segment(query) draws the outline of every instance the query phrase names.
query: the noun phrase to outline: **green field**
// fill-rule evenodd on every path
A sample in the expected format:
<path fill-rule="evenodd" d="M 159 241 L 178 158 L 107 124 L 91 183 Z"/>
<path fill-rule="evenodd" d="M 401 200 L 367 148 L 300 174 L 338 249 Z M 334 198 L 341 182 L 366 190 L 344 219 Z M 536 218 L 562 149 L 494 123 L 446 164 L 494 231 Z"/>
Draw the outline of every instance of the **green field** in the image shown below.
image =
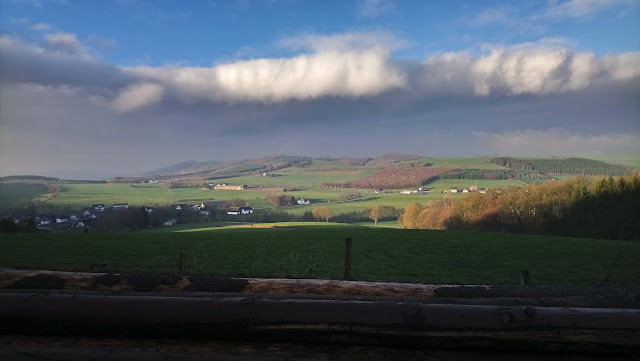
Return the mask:
<path fill-rule="evenodd" d="M 191 232 L 146 232 L 119 234 L 95 233 L 0 234 L 0 265 L 6 267 L 24 267 L 50 269 L 85 270 L 94 264 L 106 264 L 105 269 L 112 271 L 146 271 L 167 272 L 176 271 L 179 252 L 186 252 L 190 272 L 271 277 L 299 277 L 336 279 L 342 276 L 344 237 L 353 237 L 353 274 L 356 280 L 482 284 L 518 284 L 520 271 L 526 269 L 530 271 L 533 284 L 601 284 L 610 272 L 611 283 L 640 283 L 640 243 L 570 238 L 467 232 L 398 229 L 319 224 L 314 226 L 262 229 L 240 228 L 221 228 Z"/>
<path fill-rule="evenodd" d="M 27 205 L 31 200 L 47 195 L 48 189 L 46 185 L 35 183 L 10 183 L 0 182 L 0 212 L 6 212 L 17 208 L 21 208 Z"/>
<path fill-rule="evenodd" d="M 162 184 L 89 183 L 70 183 L 60 182 L 55 184 L 61 189 L 60 196 L 44 202 L 47 188 L 43 185 L 14 183 L 0 183 L 4 187 L 0 195 L 7 199 L 5 211 L 11 209 L 16 202 L 25 202 L 31 199 L 37 201 L 45 208 L 65 208 L 75 210 L 99 203 L 109 206 L 115 203 L 128 203 L 132 206 L 143 206 L 148 205 L 167 206 L 173 203 L 195 204 L 204 201 L 225 201 L 235 198 L 240 198 L 249 202 L 255 209 L 270 209 L 274 208 L 266 199 L 267 192 L 258 191 L 206 190 L 198 188 L 169 188 Z M 408 195 L 397 193 L 376 194 L 369 190 L 361 190 L 366 199 L 359 201 L 328 204 L 335 214 L 353 211 L 359 211 L 379 205 L 402 207 L 418 202 L 424 204 L 443 196 L 440 192 L 454 187 L 463 188 L 475 185 L 476 181 L 468 180 L 444 179 L 433 182 L 427 185 L 434 187 L 432 194 L 418 195 Z M 313 204 L 309 206 L 300 206 L 282 207 L 278 209 L 299 215 L 319 204 L 338 201 L 340 194 L 353 192 L 358 190 L 345 188 L 335 189 L 316 187 L 312 184 L 304 183 L 309 187 L 287 192 L 296 198 L 309 199 Z M 480 187 L 492 188 L 497 187 L 522 186 L 523 182 L 512 180 L 479 180 L 476 184 Z M 247 179 L 256 178 L 267 180 L 276 180 L 283 177 L 248 176 L 239 178 L 237 182 L 225 181 L 234 184 L 248 184 Z M 322 171 L 325 177 L 330 177 L 327 173 L 340 172 L 342 171 Z M 458 197 L 463 195 L 449 195 L 453 197 Z"/>
<path fill-rule="evenodd" d="M 593 159 L 602 161 L 614 164 L 627 165 L 634 166 L 632 167 L 640 168 L 640 153 L 635 155 L 609 156 L 596 156 L 588 157 L 589 159 Z"/>

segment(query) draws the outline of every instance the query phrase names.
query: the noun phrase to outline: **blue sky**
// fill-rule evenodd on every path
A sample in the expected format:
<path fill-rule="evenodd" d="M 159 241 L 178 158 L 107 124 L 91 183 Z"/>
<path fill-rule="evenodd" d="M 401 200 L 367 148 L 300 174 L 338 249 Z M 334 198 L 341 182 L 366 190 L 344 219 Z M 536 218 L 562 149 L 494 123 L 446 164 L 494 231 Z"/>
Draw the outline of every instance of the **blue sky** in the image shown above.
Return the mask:
<path fill-rule="evenodd" d="M 127 174 L 185 160 L 220 160 L 280 153 L 326 156 L 373 156 L 388 152 L 407 152 L 433 156 L 493 154 L 522 154 L 539 155 L 639 153 L 638 107 L 640 72 L 640 1 L 631 0 L 499 1 L 415 1 L 383 0 L 331 1 L 275 0 L 144 1 L 2 0 L 0 11 L 1 131 L 0 174 L 29 173 L 94 177 Z M 226 144 L 244 144 L 237 153 L 228 153 Z M 157 144 L 186 144 L 199 144 L 168 149 Z"/>

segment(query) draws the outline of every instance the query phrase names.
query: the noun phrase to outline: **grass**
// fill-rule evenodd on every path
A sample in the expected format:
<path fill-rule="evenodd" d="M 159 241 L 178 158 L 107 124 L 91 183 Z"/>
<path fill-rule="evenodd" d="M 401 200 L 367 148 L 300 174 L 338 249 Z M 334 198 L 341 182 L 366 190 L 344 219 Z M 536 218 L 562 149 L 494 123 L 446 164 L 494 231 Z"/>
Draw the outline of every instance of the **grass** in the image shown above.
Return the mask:
<path fill-rule="evenodd" d="M 166 205 L 171 204 L 172 197 L 167 187 L 160 184 L 129 184 L 81 183 L 56 183 L 61 189 L 61 195 L 43 204 L 59 207 L 68 207 L 73 209 L 77 209 L 99 203 L 103 203 L 107 206 L 117 203 L 128 203 L 133 206 L 138 205 Z"/>
<path fill-rule="evenodd" d="M 44 184 L 28 183 L 8 183 L 0 182 L 0 212 L 4 213 L 17 208 L 21 208 L 27 205 L 32 200 L 35 198 L 41 197 L 47 194 L 48 189 Z"/>
<path fill-rule="evenodd" d="M 105 234 L 96 233 L 0 234 L 0 265 L 7 267 L 26 267 L 86 270 L 93 264 L 106 264 L 106 270 L 171 272 L 176 270 L 179 252 L 186 252 L 189 270 L 193 272 L 270 277 L 303 277 L 337 279 L 341 277 L 344 258 L 344 237 L 353 237 L 353 276 L 358 280 L 484 284 L 519 284 L 520 269 L 530 270 L 532 284 L 601 284 L 619 256 L 611 277 L 613 283 L 640 283 L 640 243 L 586 239 L 470 232 L 415 230 L 324 224 L 318 223 L 311 226 L 301 224 L 286 228 L 219 228 L 189 232 Z"/>
<path fill-rule="evenodd" d="M 175 203 L 194 204 L 207 200 L 225 201 L 235 198 L 241 198 L 247 200 L 255 209 L 271 209 L 275 208 L 266 200 L 266 193 L 258 191 L 204 190 L 197 188 L 174 188 L 170 189 L 161 184 L 101 184 L 57 183 L 61 190 L 60 196 L 43 203 L 44 207 L 49 206 L 67 208 L 75 210 L 98 203 L 103 203 L 108 206 L 117 203 L 127 203 L 131 206 L 153 205 L 166 206 Z M 434 188 L 432 194 L 418 195 L 408 195 L 396 193 L 375 194 L 370 190 L 360 190 L 367 198 L 361 201 L 328 204 L 334 214 L 363 210 L 380 205 L 385 205 L 397 207 L 405 207 L 416 202 L 424 204 L 444 196 L 439 193 L 452 187 L 464 188 L 476 184 L 475 180 L 456 180 L 443 179 L 428 184 Z M 308 206 L 298 206 L 282 207 L 278 210 L 286 211 L 296 215 L 300 215 L 318 204 L 337 201 L 340 194 L 358 191 L 354 189 L 345 189 L 313 188 L 287 192 L 296 198 L 302 198 L 310 200 L 312 204 Z M 523 182 L 512 180 L 479 180 L 476 185 L 487 188 L 513 186 L 521 186 Z M 44 187 L 44 193 L 24 193 L 8 191 L 2 192 L 3 196 L 11 196 L 17 199 L 37 198 L 47 193 Z M 282 177 L 255 177 L 261 179 L 272 180 Z M 446 195 L 453 197 L 459 197 L 463 195 Z M 238 178 L 241 179 L 252 178 L 252 176 Z"/>

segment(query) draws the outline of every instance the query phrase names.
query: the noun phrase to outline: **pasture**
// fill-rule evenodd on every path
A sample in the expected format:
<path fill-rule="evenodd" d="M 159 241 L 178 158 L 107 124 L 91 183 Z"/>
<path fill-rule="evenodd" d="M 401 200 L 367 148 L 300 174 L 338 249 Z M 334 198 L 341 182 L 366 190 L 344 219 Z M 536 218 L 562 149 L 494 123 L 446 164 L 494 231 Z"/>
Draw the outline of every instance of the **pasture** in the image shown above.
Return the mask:
<path fill-rule="evenodd" d="M 358 280 L 439 283 L 492 284 L 518 284 L 521 270 L 526 269 L 531 272 L 531 282 L 536 285 L 567 284 L 602 284 L 608 276 L 612 283 L 628 284 L 640 282 L 640 243 L 586 239 L 470 232 L 411 230 L 318 223 L 313 225 L 301 224 L 274 224 L 262 226 L 272 228 L 242 227 L 198 229 L 187 232 L 147 232 L 112 234 L 92 233 L 0 234 L 0 266 L 50 269 L 87 270 L 93 265 L 104 265 L 104 270 L 176 272 L 179 252 L 186 252 L 188 272 L 228 275 L 240 275 L 266 277 L 297 277 L 339 279 L 343 271 L 345 237 L 353 237 L 353 277 Z"/>

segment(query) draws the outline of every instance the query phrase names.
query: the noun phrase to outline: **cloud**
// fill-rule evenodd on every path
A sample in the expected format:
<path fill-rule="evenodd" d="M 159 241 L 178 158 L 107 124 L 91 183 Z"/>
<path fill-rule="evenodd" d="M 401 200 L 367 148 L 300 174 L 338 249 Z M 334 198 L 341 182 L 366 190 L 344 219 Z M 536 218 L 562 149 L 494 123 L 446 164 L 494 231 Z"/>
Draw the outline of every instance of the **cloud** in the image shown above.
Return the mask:
<path fill-rule="evenodd" d="M 358 0 L 356 7 L 356 12 L 358 16 L 366 18 L 376 18 L 380 17 L 385 16 L 391 13 L 395 10 L 397 6 L 395 0 Z"/>
<path fill-rule="evenodd" d="M 636 1 L 620 0 L 569 0 L 567 1 L 552 3 L 538 16 L 542 18 L 584 18 L 609 9 L 615 7 L 626 5 L 631 5 Z"/>
<path fill-rule="evenodd" d="M 312 99 L 329 96 L 359 97 L 378 94 L 390 90 L 404 87 L 407 81 L 404 73 L 392 64 L 389 51 L 381 48 L 374 48 L 366 50 L 329 51 L 278 59 L 261 59 L 220 64 L 209 68 L 184 67 L 180 68 L 146 67 L 126 68 L 127 72 L 142 78 L 164 83 L 185 99 L 200 100 L 242 102 L 276 102 Z"/>
<path fill-rule="evenodd" d="M 473 132 L 474 137 L 490 145 L 498 152 L 502 154 L 547 155 L 577 155 L 626 154 L 636 153 L 640 147 L 640 136 L 636 134 L 613 133 L 594 135 L 580 135 L 564 129 L 553 128 L 544 130 L 537 130 L 531 129 L 511 131 L 501 133 L 482 131 Z"/>
<path fill-rule="evenodd" d="M 407 46 L 407 42 L 402 39 L 399 39 L 392 34 L 387 32 L 377 31 L 371 31 L 369 32 L 354 32 L 325 35 L 311 34 L 303 34 L 292 37 L 287 37 L 280 40 L 277 45 L 295 50 L 309 50 L 314 52 L 359 50 L 377 48 L 391 50 L 395 50 Z"/>
<path fill-rule="evenodd" d="M 370 99 L 384 95 L 415 99 L 429 99 L 454 96 L 472 98 L 531 95 L 542 96 L 559 93 L 580 91 L 592 87 L 627 82 L 640 76 L 640 51 L 596 57 L 593 53 L 576 51 L 563 39 L 554 38 L 508 47 L 488 46 L 480 52 L 463 51 L 432 55 L 421 61 L 395 61 L 392 56 L 394 37 L 386 33 L 341 33 L 325 36 L 309 34 L 281 40 L 278 45 L 309 51 L 286 58 L 265 58 L 216 64 L 209 67 L 167 66 L 120 67 L 107 65 L 89 55 L 74 34 L 64 33 L 47 34 L 43 48 L 22 44 L 8 36 L 0 36 L 0 64 L 5 70 L 5 80 L 57 86 L 65 85 L 83 88 L 87 96 L 115 105 L 110 107 L 120 112 L 140 109 L 159 102 L 190 104 L 201 102 L 234 104 L 241 103 L 268 104 L 329 98 Z M 124 99 L 124 94 L 133 98 L 130 102 Z"/>
<path fill-rule="evenodd" d="M 40 23 L 34 24 L 31 28 L 32 30 L 37 31 L 48 31 L 52 29 L 52 28 L 49 24 L 41 22 Z"/>
<path fill-rule="evenodd" d="M 134 84 L 119 91 L 118 94 L 113 101 L 113 106 L 116 111 L 121 112 L 128 112 L 159 103 L 162 99 L 164 88 L 159 85 L 151 83 L 141 83 L 137 84 Z"/>
<path fill-rule="evenodd" d="M 593 53 L 573 51 L 569 49 L 545 44 L 523 44 L 518 46 L 508 47 L 492 47 L 488 52 L 475 57 L 466 52 L 447 53 L 428 57 L 424 62 L 421 76 L 422 86 L 432 93 L 450 91 L 456 93 L 471 92 L 477 96 L 487 96 L 493 94 L 517 95 L 526 94 L 543 95 L 560 92 L 572 91 L 584 89 L 596 82 L 624 81 L 640 76 L 640 52 L 627 53 L 597 58 Z"/>
<path fill-rule="evenodd" d="M 44 37 L 44 46 L 52 52 L 57 53 L 66 54 L 76 56 L 87 56 L 86 50 L 84 48 L 78 40 L 75 34 L 62 32 L 55 32 L 57 33 L 47 34 Z"/>

